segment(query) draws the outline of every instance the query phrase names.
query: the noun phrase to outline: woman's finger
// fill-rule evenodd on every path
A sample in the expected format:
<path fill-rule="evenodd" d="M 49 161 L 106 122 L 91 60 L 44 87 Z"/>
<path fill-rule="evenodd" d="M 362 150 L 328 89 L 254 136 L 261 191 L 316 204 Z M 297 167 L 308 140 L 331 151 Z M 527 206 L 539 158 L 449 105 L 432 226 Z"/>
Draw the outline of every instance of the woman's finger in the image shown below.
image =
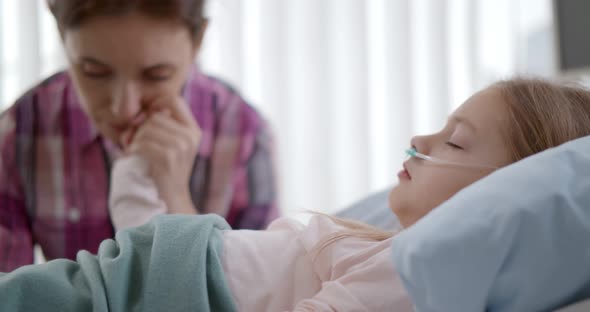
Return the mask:
<path fill-rule="evenodd" d="M 191 149 L 191 142 L 183 132 L 169 131 L 164 130 L 160 127 L 156 125 L 152 124 L 147 124 L 140 129 L 136 135 L 133 143 L 140 144 L 144 142 L 152 142 L 158 144 L 162 149 L 167 150 L 177 150 L 183 152 Z"/>

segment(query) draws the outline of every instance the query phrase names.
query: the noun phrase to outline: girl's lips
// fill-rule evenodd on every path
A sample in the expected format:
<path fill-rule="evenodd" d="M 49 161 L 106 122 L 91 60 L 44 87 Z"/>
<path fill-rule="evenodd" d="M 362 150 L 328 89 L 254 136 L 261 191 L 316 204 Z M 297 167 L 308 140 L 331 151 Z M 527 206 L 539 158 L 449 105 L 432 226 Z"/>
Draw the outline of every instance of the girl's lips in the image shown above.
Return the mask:
<path fill-rule="evenodd" d="M 398 174 L 398 178 L 401 180 L 410 180 L 412 179 L 410 174 L 405 165 L 404 163 L 403 167 L 403 171 L 402 169 Z"/>

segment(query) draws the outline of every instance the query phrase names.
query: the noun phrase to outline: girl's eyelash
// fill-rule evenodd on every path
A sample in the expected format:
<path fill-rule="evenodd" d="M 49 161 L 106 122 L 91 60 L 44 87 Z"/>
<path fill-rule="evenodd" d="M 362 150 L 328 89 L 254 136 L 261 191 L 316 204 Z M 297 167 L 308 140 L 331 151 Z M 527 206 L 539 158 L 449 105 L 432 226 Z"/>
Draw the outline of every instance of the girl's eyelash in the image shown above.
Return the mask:
<path fill-rule="evenodd" d="M 446 143 L 446 144 L 453 148 L 459 149 L 463 149 L 462 147 L 455 144 L 449 141 L 447 142 Z"/>

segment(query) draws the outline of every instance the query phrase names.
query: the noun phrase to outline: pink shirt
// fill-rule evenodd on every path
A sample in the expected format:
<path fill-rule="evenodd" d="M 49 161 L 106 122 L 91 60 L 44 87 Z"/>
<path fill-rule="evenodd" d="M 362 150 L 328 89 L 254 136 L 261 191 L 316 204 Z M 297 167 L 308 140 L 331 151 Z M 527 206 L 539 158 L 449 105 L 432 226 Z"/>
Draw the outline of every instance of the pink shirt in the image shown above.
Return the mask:
<path fill-rule="evenodd" d="M 324 216 L 319 215 L 313 217 L 307 226 L 286 217 L 273 222 L 266 231 L 243 230 L 225 231 L 222 261 L 227 281 L 238 309 L 242 311 L 414 311 L 392 261 L 391 239 L 380 242 L 353 237 L 346 237 L 331 243 L 321 250 L 317 249 L 318 244 L 335 232 L 346 229 Z M 163 202 L 158 199 L 140 159 L 136 158 L 118 160 L 114 168 L 112 184 L 114 191 L 110 195 L 111 211 L 115 226 L 120 229 L 148 222 L 151 217 L 166 210 Z M 133 210 L 134 219 L 126 217 L 128 210 Z"/>
<path fill-rule="evenodd" d="M 113 143 L 101 136 L 83 110 L 72 80 L 67 72 L 61 72 L 38 84 L 16 101 L 14 105 L 0 114 L 0 272 L 7 272 L 33 262 L 33 245 L 40 245 L 47 259 L 64 258 L 74 259 L 79 249 L 96 253 L 101 242 L 113 236 L 113 228 L 107 205 L 112 160 L 118 152 Z M 189 184 L 195 208 L 201 213 L 215 213 L 224 217 L 234 229 L 264 229 L 277 215 L 273 144 L 268 127 L 260 115 L 231 87 L 216 79 L 205 75 L 195 67 L 184 87 L 183 96 L 202 132 L 201 141 Z"/>

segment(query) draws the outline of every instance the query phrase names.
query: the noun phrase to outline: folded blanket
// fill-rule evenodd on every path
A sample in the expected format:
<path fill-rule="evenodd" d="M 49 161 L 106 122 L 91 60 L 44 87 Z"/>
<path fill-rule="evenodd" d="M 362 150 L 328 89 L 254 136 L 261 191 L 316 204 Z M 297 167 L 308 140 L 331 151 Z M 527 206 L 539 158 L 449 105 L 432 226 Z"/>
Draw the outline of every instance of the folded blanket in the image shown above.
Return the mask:
<path fill-rule="evenodd" d="M 78 253 L 76 262 L 62 259 L 39 265 L 26 266 L 9 273 L 0 273 L 0 311 L 206 311 L 236 311 L 235 307 L 225 279 L 221 261 L 222 241 L 221 230 L 230 228 L 223 219 L 215 215 L 194 216 L 162 215 L 143 226 L 118 232 L 115 239 L 103 241 L 96 256 L 82 250 Z"/>

